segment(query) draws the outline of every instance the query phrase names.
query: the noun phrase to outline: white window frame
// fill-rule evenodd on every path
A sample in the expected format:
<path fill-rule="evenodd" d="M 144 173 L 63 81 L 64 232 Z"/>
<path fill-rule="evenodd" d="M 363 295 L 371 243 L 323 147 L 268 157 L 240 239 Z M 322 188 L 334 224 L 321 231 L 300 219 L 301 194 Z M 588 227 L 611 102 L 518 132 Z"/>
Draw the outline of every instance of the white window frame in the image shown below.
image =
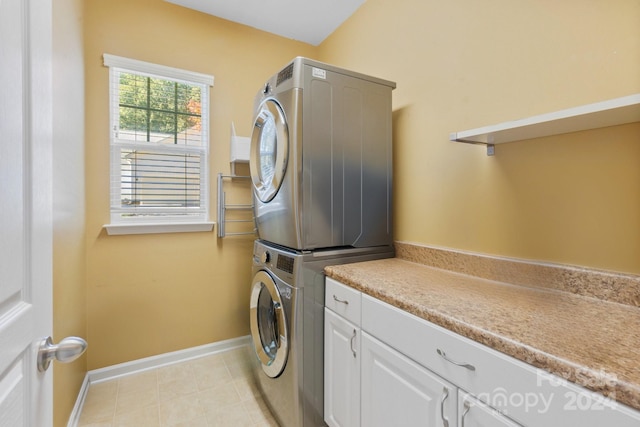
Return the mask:
<path fill-rule="evenodd" d="M 209 220 L 210 193 L 209 178 L 209 87 L 213 86 L 214 80 L 213 76 L 113 55 L 104 53 L 103 58 L 104 66 L 109 67 L 110 115 L 109 119 L 110 127 L 110 201 L 111 223 L 104 226 L 108 234 L 137 234 L 200 231 L 212 231 L 214 223 Z M 194 151 L 199 153 L 201 157 L 200 183 L 201 193 L 201 205 L 202 211 L 196 215 L 171 215 L 167 213 L 159 216 L 123 216 L 123 209 L 114 205 L 114 200 L 119 200 L 121 192 L 121 169 L 119 151 L 123 144 L 116 139 L 119 116 L 119 92 L 110 90 L 114 80 L 120 71 L 138 73 L 147 76 L 179 81 L 202 86 L 201 100 L 202 112 L 201 120 L 202 132 L 201 136 L 202 146 L 193 149 L 189 148 L 181 151 Z"/>

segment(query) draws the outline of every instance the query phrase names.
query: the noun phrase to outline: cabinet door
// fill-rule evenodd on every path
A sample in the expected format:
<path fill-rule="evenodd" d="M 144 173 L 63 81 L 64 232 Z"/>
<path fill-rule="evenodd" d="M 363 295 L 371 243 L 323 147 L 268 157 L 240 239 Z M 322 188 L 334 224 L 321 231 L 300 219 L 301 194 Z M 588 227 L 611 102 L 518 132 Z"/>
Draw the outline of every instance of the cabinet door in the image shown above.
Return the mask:
<path fill-rule="evenodd" d="M 460 418 L 459 427 L 520 427 L 520 425 L 502 414 L 498 410 L 486 405 L 470 395 L 460 390 L 458 399 L 459 405 L 458 413 Z"/>
<path fill-rule="evenodd" d="M 325 308 L 324 367 L 324 420 L 331 427 L 356 427 L 360 425 L 360 329 L 340 316 Z"/>
<path fill-rule="evenodd" d="M 452 427 L 456 426 L 457 392 L 454 386 L 366 333 L 362 331 L 362 386 L 361 390 L 362 400 L 362 425 L 369 427 L 407 426 L 436 427 Z"/>

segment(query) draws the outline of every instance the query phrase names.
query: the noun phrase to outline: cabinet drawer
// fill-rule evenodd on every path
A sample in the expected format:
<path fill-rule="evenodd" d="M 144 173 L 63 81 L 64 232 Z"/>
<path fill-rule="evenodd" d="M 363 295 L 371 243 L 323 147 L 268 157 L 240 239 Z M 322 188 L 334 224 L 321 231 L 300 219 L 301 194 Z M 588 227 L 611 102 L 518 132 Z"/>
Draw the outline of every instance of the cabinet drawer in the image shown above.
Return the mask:
<path fill-rule="evenodd" d="M 640 413 L 598 394 L 527 364 L 369 296 L 362 295 L 362 329 L 442 377 L 521 424 L 530 427 L 602 426 L 609 425 L 619 427 L 639 427 Z"/>
<path fill-rule="evenodd" d="M 360 327 L 361 315 L 361 295 L 360 291 L 349 287 L 327 277 L 325 291 L 325 306 L 354 324 Z"/>

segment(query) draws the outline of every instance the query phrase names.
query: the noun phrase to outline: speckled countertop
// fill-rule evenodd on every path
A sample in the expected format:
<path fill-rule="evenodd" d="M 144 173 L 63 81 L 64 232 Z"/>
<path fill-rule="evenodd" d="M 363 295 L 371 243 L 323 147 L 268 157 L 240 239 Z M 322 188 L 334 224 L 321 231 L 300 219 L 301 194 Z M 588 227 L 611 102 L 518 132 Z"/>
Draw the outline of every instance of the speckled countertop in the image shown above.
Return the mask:
<path fill-rule="evenodd" d="M 537 367 L 553 373 L 640 410 L 640 307 L 608 301 L 555 289 L 530 287 L 476 277 L 397 258 L 381 260 L 327 267 L 325 270 L 328 276 L 431 322 Z"/>

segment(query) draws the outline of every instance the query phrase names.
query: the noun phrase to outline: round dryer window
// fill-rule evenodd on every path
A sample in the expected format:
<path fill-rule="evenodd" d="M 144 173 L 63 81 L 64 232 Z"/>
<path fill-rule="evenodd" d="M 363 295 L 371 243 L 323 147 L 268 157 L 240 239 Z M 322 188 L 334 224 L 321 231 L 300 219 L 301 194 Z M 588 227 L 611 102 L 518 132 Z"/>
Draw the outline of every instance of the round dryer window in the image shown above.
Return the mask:
<path fill-rule="evenodd" d="M 288 357 L 287 325 L 281 296 L 274 281 L 266 271 L 259 271 L 254 277 L 250 300 L 250 323 L 252 339 L 256 353 L 261 362 L 263 371 L 270 377 L 278 377 L 284 369 Z"/>
<path fill-rule="evenodd" d="M 288 131 L 284 113 L 279 103 L 274 98 L 268 98 L 261 103 L 256 116 L 251 141 L 250 164 L 251 176 L 256 194 L 262 202 L 269 202 L 275 197 L 282 183 L 288 160 Z"/>

